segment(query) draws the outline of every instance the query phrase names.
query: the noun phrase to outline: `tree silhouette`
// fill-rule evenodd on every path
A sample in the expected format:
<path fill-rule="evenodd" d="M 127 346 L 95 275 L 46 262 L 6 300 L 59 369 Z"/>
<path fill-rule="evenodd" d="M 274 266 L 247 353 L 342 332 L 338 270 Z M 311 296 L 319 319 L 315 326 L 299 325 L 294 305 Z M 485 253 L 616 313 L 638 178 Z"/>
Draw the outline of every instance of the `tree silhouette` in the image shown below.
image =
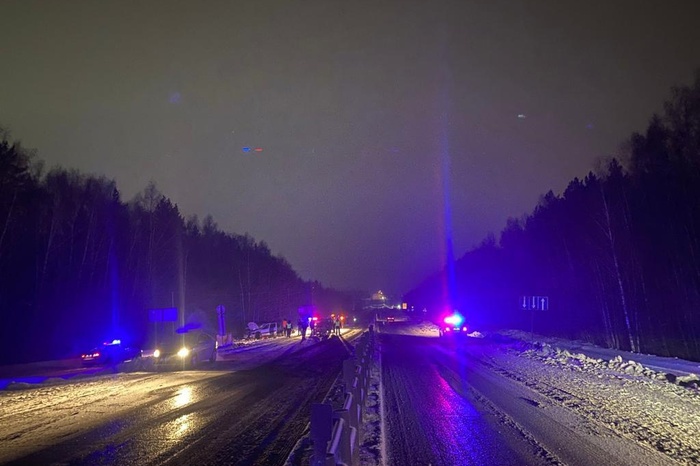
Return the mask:
<path fill-rule="evenodd" d="M 605 160 L 596 174 L 591 173 L 583 180 L 573 179 L 561 197 L 550 191 L 544 195 L 531 214 L 523 219 L 509 219 L 496 247 L 488 242 L 461 257 L 456 266 L 463 303 L 478 303 L 464 308 L 487 327 L 508 326 L 555 335 L 578 338 L 616 348 L 700 359 L 700 248 L 700 71 L 691 86 L 673 88 L 663 116 L 653 115 L 645 132 L 632 134 L 620 155 L 625 165 L 614 159 Z M 439 288 L 446 274 L 444 270 L 429 277 L 405 295 L 415 307 L 428 306 L 437 317 L 445 303 L 440 300 Z M 550 310 L 533 315 L 517 307 L 519 296 L 546 295 L 550 297 Z"/>

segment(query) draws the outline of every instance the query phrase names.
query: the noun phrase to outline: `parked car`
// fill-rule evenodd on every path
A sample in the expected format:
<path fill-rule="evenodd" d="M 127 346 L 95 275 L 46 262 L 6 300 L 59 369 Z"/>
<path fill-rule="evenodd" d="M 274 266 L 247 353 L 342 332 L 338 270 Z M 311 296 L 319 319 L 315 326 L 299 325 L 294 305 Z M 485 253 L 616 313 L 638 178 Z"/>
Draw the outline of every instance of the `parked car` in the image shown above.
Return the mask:
<path fill-rule="evenodd" d="M 121 340 L 114 340 L 110 342 L 105 342 L 100 346 L 96 347 L 85 353 L 81 354 L 81 358 L 83 366 L 110 365 L 115 365 L 130 360 L 141 357 L 141 350 L 137 348 L 133 348 L 122 344 Z"/>
<path fill-rule="evenodd" d="M 276 322 L 265 323 L 261 325 L 259 325 L 254 322 L 249 322 L 247 325 L 248 329 L 248 333 L 247 338 L 251 338 L 260 339 L 266 337 L 276 337 L 278 330 L 278 326 Z"/>
<path fill-rule="evenodd" d="M 200 331 L 191 331 L 183 333 L 176 334 L 167 340 L 157 345 L 153 355 L 154 366 L 170 366 L 180 368 L 195 368 L 201 363 L 205 361 L 210 361 L 212 362 L 216 360 L 216 342 L 215 338 L 208 334 Z"/>

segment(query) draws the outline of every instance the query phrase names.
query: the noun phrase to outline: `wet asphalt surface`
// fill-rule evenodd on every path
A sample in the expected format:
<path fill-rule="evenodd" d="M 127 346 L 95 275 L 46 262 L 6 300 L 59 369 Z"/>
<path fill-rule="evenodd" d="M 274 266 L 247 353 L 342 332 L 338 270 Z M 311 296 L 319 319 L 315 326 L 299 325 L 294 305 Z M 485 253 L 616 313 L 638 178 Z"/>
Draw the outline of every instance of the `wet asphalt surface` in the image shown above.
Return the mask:
<path fill-rule="evenodd" d="M 188 371 L 188 378 L 170 378 L 168 373 L 163 374 L 171 384 L 149 384 L 132 378 L 131 389 L 141 382 L 144 388 L 122 392 L 122 399 L 138 398 L 133 403 L 111 402 L 117 408 L 120 403 L 125 410 L 109 413 L 109 395 L 90 410 L 101 413 L 96 424 L 75 423 L 75 429 L 62 431 L 60 435 L 6 464 L 25 465 L 282 465 L 308 428 L 312 402 L 321 402 L 332 387 L 348 354 L 347 345 L 335 338 L 310 346 L 290 346 L 280 357 L 248 370 L 235 370 L 219 362 L 206 365 L 199 380 L 196 371 Z M 498 343 L 474 338 L 462 342 L 400 333 L 400 323 L 385 327 L 378 334 L 381 350 L 383 433 L 381 447 L 386 465 L 485 465 L 630 464 L 623 451 L 645 454 L 642 447 L 628 445 L 598 424 L 571 422 L 572 418 L 551 417 L 562 410 L 542 393 L 534 393 L 518 374 L 494 367 L 490 358 L 498 348 Z M 46 429 L 65 411 L 66 418 L 87 410 L 56 404 L 59 412 L 43 422 Z M 23 437 L 24 432 L 16 429 L 7 440 Z M 604 450 L 597 438 L 614 447 L 612 452 Z M 29 435 L 37 423 L 25 428 Z M 73 396 L 79 398 L 82 392 L 77 390 Z M 626 450 L 615 451 L 618 445 Z"/>
<path fill-rule="evenodd" d="M 539 449 L 516 429 L 503 422 L 501 417 L 480 400 L 480 395 L 470 387 L 470 374 L 480 369 L 469 357 L 466 345 L 484 344 L 476 341 L 457 342 L 418 336 L 382 333 L 380 337 L 382 352 L 382 371 L 386 448 L 389 465 L 536 465 L 553 464 L 543 458 Z"/>
<path fill-rule="evenodd" d="M 338 339 L 330 339 L 278 358 L 254 369 L 232 372 L 223 371 L 221 376 L 161 390 L 151 402 L 131 411 L 112 418 L 106 423 L 9 463 L 15 465 L 158 465 L 162 464 L 203 465 L 276 465 L 283 464 L 297 441 L 308 427 L 311 402 L 321 402 L 335 380 L 348 353 L 345 346 Z"/>

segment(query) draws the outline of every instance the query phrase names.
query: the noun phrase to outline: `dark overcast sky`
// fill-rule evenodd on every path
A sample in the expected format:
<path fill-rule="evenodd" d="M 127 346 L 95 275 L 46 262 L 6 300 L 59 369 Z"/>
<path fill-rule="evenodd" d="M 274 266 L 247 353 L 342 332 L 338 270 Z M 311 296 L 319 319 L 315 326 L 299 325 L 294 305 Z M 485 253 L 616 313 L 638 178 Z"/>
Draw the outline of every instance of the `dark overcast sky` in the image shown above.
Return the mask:
<path fill-rule="evenodd" d="M 274 253 L 284 255 L 301 275 L 340 288 L 381 289 L 402 293 L 444 263 L 445 222 L 443 188 L 448 185 L 455 253 L 459 257 L 491 232 L 498 234 L 508 218 L 532 211 L 540 195 L 551 189 L 559 194 L 572 178 L 585 176 L 600 156 L 614 154 L 632 131 L 643 130 L 652 113 L 660 111 L 672 85 L 688 84 L 700 62 L 700 1 L 380 1 L 254 1 L 204 2 L 47 1 L 5 0 L 0 7 L 0 123 L 48 163 L 115 178 L 126 201 L 152 181 L 186 214 L 212 215 L 222 229 L 266 241 Z M 243 146 L 263 147 L 263 153 L 244 154 Z M 449 166 L 449 183 L 445 183 L 442 166 Z"/>

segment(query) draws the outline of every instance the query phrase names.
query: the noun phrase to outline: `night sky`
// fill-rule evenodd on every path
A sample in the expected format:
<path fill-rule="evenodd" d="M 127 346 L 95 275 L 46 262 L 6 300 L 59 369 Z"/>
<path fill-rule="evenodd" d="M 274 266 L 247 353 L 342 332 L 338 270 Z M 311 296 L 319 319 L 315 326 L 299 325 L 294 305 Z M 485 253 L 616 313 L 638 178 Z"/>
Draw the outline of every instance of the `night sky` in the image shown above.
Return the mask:
<path fill-rule="evenodd" d="M 498 235 L 508 219 L 530 212 L 548 189 L 560 194 L 572 178 L 585 176 L 601 157 L 616 154 L 633 131 L 643 131 L 653 112 L 661 112 L 671 86 L 689 84 L 700 63 L 700 2 L 696 1 L 362 1 L 253 1 L 205 2 L 45 1 L 3 1 L 0 7 L 0 123 L 50 166 L 59 165 L 116 179 L 124 200 L 130 200 L 152 180 L 187 216 L 212 214 L 221 229 L 265 240 L 275 254 L 284 255 L 304 279 L 317 279 L 329 286 L 402 293 L 445 263 L 445 240 L 450 231 L 457 258 L 479 243 L 490 231 Z"/>

